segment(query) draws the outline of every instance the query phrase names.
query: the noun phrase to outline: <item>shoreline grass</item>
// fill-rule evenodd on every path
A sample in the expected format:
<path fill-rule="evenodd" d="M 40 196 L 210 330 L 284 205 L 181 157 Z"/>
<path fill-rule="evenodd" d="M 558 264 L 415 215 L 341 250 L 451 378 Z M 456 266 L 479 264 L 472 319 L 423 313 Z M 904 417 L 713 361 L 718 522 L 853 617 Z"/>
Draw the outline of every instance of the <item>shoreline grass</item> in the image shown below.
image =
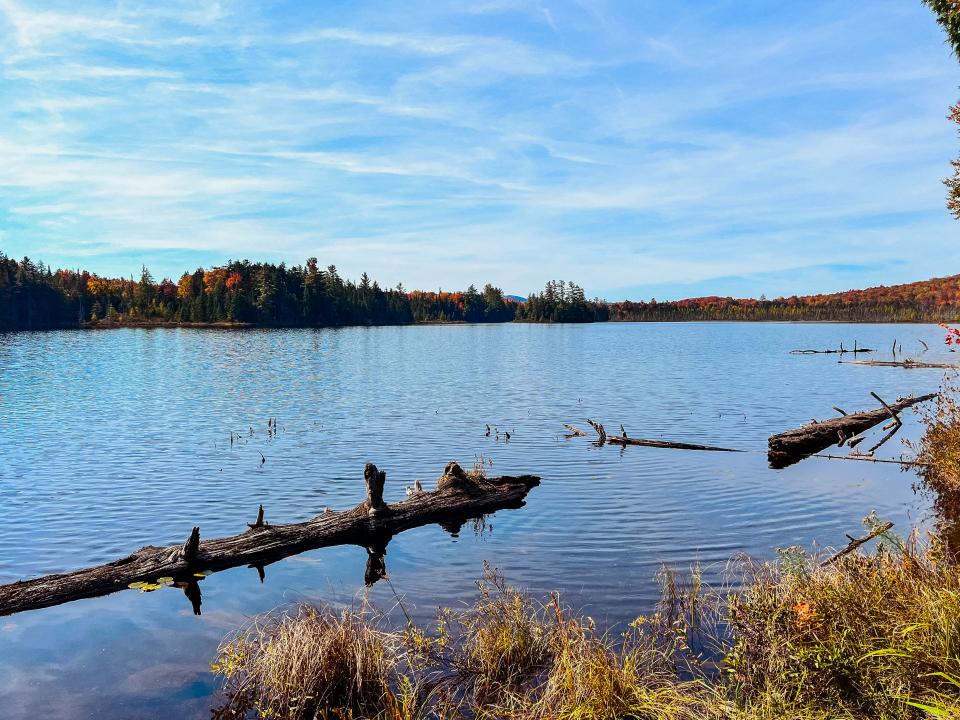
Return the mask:
<path fill-rule="evenodd" d="M 224 702 L 214 717 L 311 718 L 376 718 L 386 720 L 500 718 L 519 720 L 642 720 L 882 718 L 892 720 L 960 717 L 960 570 L 931 542 L 920 543 L 915 535 L 906 541 L 887 535 L 872 554 L 854 553 L 824 568 L 818 558 L 793 547 L 773 563 L 740 562 L 736 568 L 739 590 L 729 592 L 704 586 L 695 570 L 682 576 L 667 571 L 662 576 L 663 597 L 654 614 L 637 617 L 622 633 L 600 632 L 591 619 L 572 612 L 556 594 L 542 601 L 510 585 L 497 571 L 486 567 L 475 604 L 460 610 L 442 609 L 434 626 L 391 627 L 384 615 L 367 606 L 339 611 L 303 606 L 262 616 L 224 642 L 212 667 L 224 680 Z"/>

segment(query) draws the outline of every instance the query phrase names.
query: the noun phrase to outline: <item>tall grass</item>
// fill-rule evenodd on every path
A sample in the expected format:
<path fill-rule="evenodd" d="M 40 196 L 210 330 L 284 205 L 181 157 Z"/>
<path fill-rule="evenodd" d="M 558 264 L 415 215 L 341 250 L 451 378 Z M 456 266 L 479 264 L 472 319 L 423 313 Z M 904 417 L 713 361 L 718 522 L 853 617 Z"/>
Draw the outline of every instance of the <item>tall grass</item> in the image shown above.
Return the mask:
<path fill-rule="evenodd" d="M 688 614 L 675 581 L 670 587 L 675 606 L 636 620 L 621 634 L 600 633 L 591 619 L 572 613 L 555 595 L 542 602 L 507 583 L 501 574 L 488 567 L 480 583 L 477 603 L 463 610 L 441 610 L 436 626 L 427 629 L 412 625 L 387 631 L 384 617 L 368 608 L 342 612 L 304 607 L 259 618 L 223 642 L 212 669 L 224 677 L 224 700 L 217 717 L 306 718 L 382 718 L 388 720 L 412 720 L 416 718 L 515 718 L 519 720 L 643 719 L 692 720 L 710 715 L 716 691 L 694 677 L 686 658 Z"/>
<path fill-rule="evenodd" d="M 923 706 L 960 711 L 955 677 L 960 679 L 960 575 L 956 566 L 928 547 L 920 550 L 915 541 L 870 555 L 854 554 L 823 568 L 812 558 L 751 568 L 745 589 L 729 598 L 729 640 L 724 661 L 728 691 L 738 706 L 764 713 L 802 713 L 864 718 L 924 718 Z"/>
<path fill-rule="evenodd" d="M 245 717 L 252 713 L 259 717 L 307 720 L 333 712 L 333 717 L 356 717 L 377 716 L 391 704 L 405 705 L 404 685 L 399 683 L 398 669 L 404 657 L 395 634 L 381 630 L 378 617 L 350 610 L 340 612 L 308 606 L 300 606 L 291 611 L 260 617 L 221 644 L 218 658 L 210 667 L 225 680 L 225 704 L 217 710 L 217 717 Z"/>
<path fill-rule="evenodd" d="M 390 628 L 384 617 L 368 608 L 340 612 L 304 607 L 258 619 L 223 643 L 213 669 L 224 677 L 224 701 L 219 717 L 416 719 L 431 718 L 504 718 L 514 720 L 695 720 L 874 718 L 901 720 L 960 717 L 960 573 L 953 561 L 913 536 L 907 543 L 891 537 L 874 554 L 854 553 L 826 567 L 815 557 L 794 549 L 772 564 L 740 563 L 736 566 L 737 591 L 717 592 L 703 586 L 696 571 L 688 575 L 663 574 L 663 599 L 654 614 L 639 617 L 619 633 L 600 632 L 591 619 L 570 611 L 555 595 L 541 601 L 507 583 L 497 571 L 486 569 L 475 604 L 463 610 L 442 610 L 435 626 Z"/>

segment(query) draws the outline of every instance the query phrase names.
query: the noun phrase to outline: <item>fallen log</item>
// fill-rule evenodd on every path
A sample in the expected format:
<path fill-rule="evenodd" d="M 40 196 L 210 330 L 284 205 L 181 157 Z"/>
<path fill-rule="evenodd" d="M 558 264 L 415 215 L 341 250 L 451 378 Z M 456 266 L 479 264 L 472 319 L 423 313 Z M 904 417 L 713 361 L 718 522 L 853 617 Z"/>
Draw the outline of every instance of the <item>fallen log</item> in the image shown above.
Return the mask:
<path fill-rule="evenodd" d="M 645 439 L 628 437 L 621 424 L 621 435 L 608 435 L 603 425 L 587 418 L 588 423 L 598 433 L 598 442 L 601 446 L 606 443 L 624 446 L 629 445 L 674 449 L 704 451 L 727 452 L 743 452 L 742 450 L 699 444 L 674 441 Z M 564 427 L 571 428 L 570 424 Z"/>
<path fill-rule="evenodd" d="M 862 353 L 871 353 L 876 351 L 870 348 L 857 348 L 855 344 L 854 349 L 844 349 L 841 343 L 840 349 L 799 349 L 791 350 L 789 354 L 842 354 L 854 353 L 854 355 Z"/>
<path fill-rule="evenodd" d="M 261 510 L 245 532 L 235 536 L 201 541 L 199 527 L 194 527 L 186 543 L 163 548 L 147 546 L 122 559 L 101 566 L 0 585 L 0 616 L 108 594 L 125 589 L 135 583 L 156 583 L 159 578 L 168 578 L 181 586 L 198 614 L 200 602 L 197 575 L 243 565 L 257 569 L 262 581 L 264 566 L 279 559 L 308 550 L 331 545 L 354 544 L 368 548 L 367 580 L 381 578 L 385 570 L 380 569 L 387 541 L 401 531 L 437 522 L 450 526 L 499 509 L 521 507 L 530 489 L 539 484 L 539 477 L 530 475 L 486 478 L 477 473 L 467 473 L 454 461 L 447 465 L 434 490 L 417 492 L 408 499 L 389 505 L 382 502 L 385 473 L 368 463 L 364 470 L 367 498 L 353 509 L 337 512 L 328 510 L 305 522 L 290 524 L 266 524 Z"/>
<path fill-rule="evenodd" d="M 904 467 L 928 467 L 930 463 L 911 460 L 881 459 L 859 454 L 839 455 L 816 453 L 809 456 L 823 459 L 861 461 L 884 464 L 895 464 Z"/>
<path fill-rule="evenodd" d="M 689 450 L 724 452 L 743 452 L 742 450 L 692 443 L 673 441 L 644 439 L 620 436 L 607 436 L 606 441 L 611 444 L 626 445 Z"/>
<path fill-rule="evenodd" d="M 936 393 L 920 396 L 906 398 L 874 410 L 852 413 L 820 422 L 814 421 L 798 428 L 768 437 L 768 457 L 771 467 L 783 468 L 833 445 L 844 442 L 886 420 L 893 415 L 896 419 L 896 413 L 919 403 L 935 398 Z"/>
<path fill-rule="evenodd" d="M 960 365 L 945 363 L 934 363 L 924 362 L 907 359 L 902 361 L 869 361 L 865 360 L 847 361 L 837 361 L 841 364 L 849 364 L 865 366 L 890 367 L 897 367 L 907 369 L 960 369 Z"/>

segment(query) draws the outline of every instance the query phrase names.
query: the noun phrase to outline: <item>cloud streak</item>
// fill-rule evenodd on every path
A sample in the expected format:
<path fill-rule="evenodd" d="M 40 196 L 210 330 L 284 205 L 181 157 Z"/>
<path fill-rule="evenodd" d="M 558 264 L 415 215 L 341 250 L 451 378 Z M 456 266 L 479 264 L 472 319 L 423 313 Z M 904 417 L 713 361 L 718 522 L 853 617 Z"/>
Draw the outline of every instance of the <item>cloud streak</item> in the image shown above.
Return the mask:
<path fill-rule="evenodd" d="M 0 0 L 0 249 L 53 263 L 127 275 L 145 261 L 160 276 L 241 255 L 298 263 L 311 254 L 355 277 L 365 270 L 388 285 L 448 287 L 491 281 L 523 294 L 552 277 L 575 279 L 594 293 L 668 296 L 738 277 L 766 295 L 846 288 L 852 277 L 842 267 L 870 262 L 864 276 L 896 283 L 960 266 L 954 229 L 942 206 L 941 179 L 955 143 L 943 111 L 955 92 L 955 67 L 924 8 L 880 1 L 869 13 L 823 1 L 761 13 L 759 5 L 729 4 L 504 0 L 448 6 L 417 0 L 403 6 L 304 7 L 300 4 L 209 3 L 189 6 L 96 3 L 61 11 L 12 0 Z"/>

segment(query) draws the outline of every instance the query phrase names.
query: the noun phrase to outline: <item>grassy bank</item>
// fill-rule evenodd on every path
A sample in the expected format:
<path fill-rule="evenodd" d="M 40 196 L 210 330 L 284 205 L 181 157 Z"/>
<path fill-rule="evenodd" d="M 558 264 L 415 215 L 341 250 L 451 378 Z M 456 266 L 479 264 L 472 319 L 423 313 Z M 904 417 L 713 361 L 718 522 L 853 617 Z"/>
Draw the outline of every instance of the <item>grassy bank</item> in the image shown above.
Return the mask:
<path fill-rule="evenodd" d="M 665 572 L 663 597 L 655 614 L 639 617 L 618 633 L 601 633 L 590 619 L 573 613 L 556 595 L 543 602 L 513 587 L 493 570 L 485 572 L 475 604 L 466 610 L 443 610 L 432 627 L 394 627 L 370 607 L 342 611 L 304 606 L 259 618 L 223 644 L 213 669 L 224 677 L 225 691 L 220 717 L 325 718 L 515 718 L 523 720 L 741 718 L 960 718 L 960 573 L 935 542 L 925 545 L 885 535 L 875 553 L 849 555 L 828 566 L 794 548 L 770 564 L 739 563 L 736 573 L 744 588 L 730 594 L 703 587 L 696 573 L 681 578 Z"/>

